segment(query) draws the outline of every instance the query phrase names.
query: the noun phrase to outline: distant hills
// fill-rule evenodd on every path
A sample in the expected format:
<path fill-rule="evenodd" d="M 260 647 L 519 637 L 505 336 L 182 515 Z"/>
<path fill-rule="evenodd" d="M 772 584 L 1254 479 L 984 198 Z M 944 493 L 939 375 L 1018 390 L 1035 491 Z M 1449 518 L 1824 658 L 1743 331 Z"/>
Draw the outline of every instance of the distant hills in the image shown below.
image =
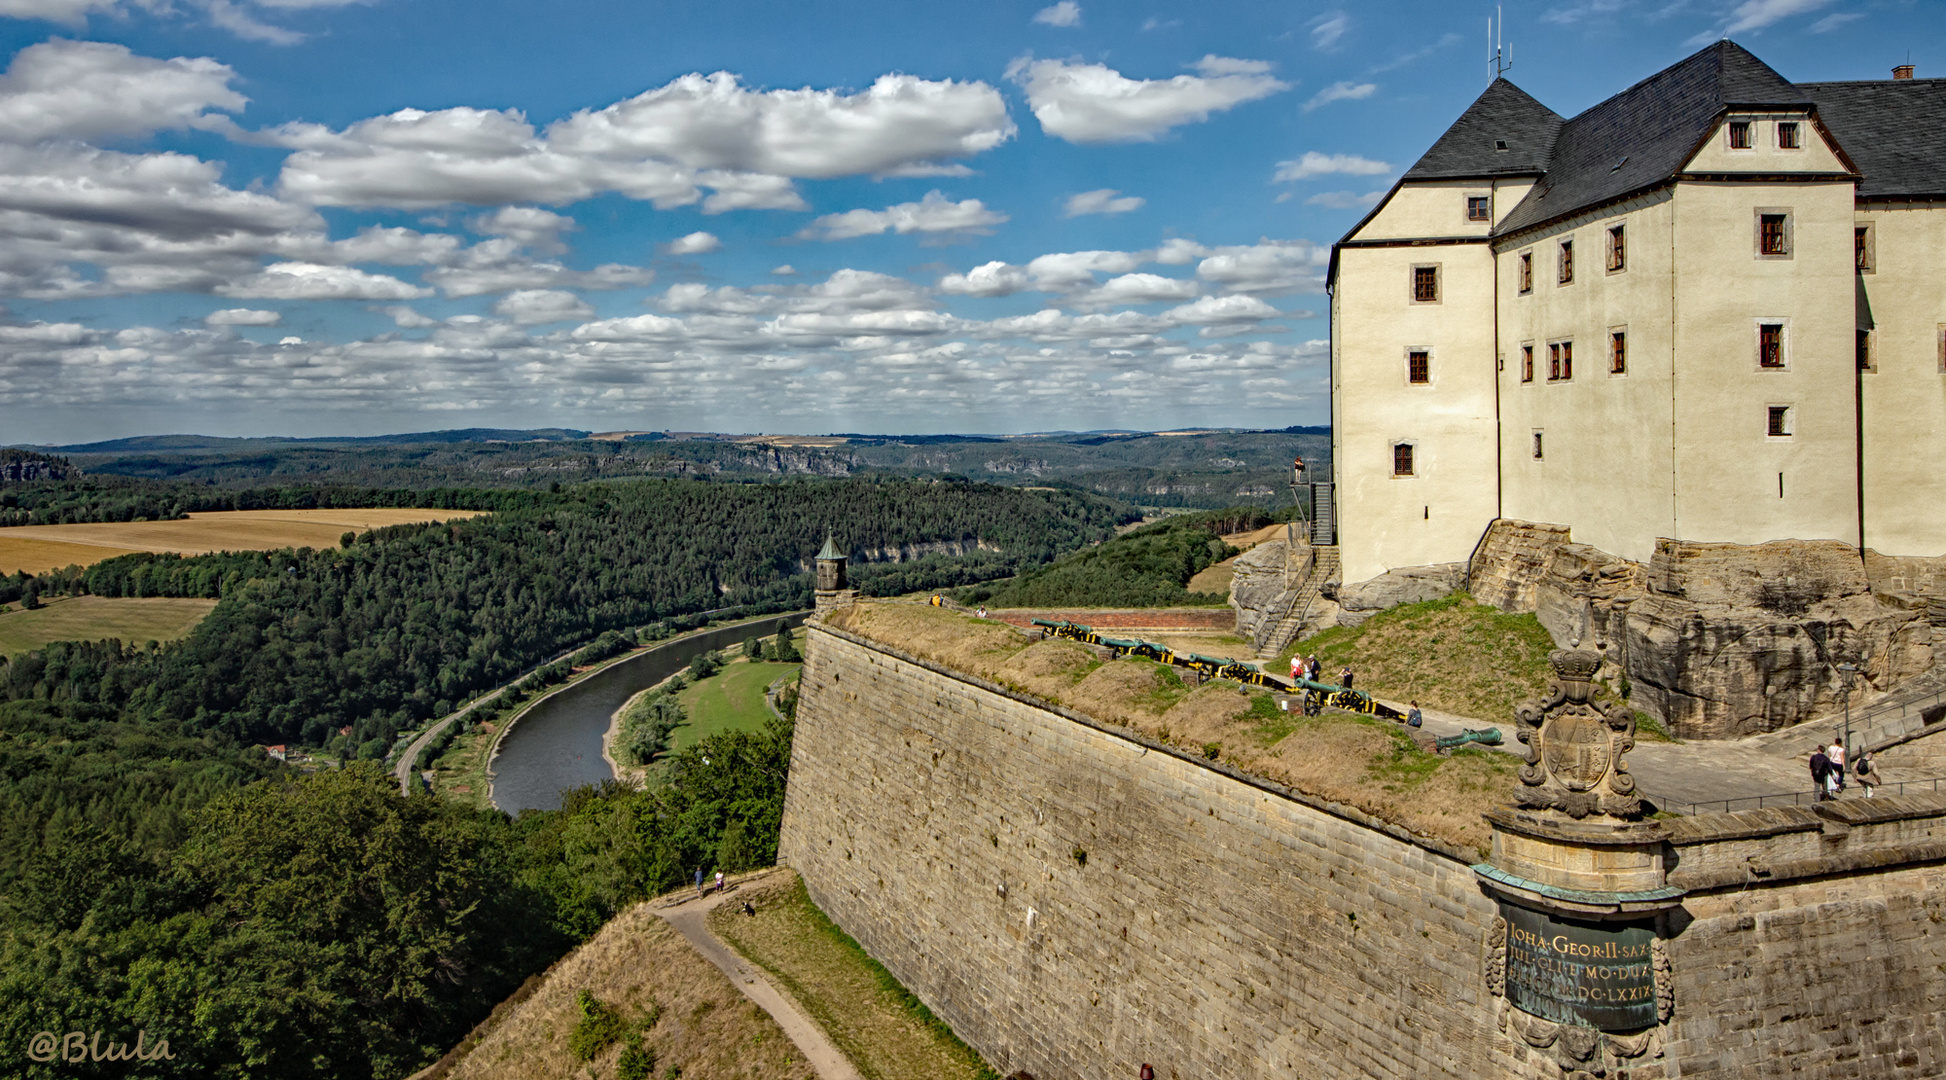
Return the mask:
<path fill-rule="evenodd" d="M 154 435 L 24 450 L 57 455 L 88 476 L 183 482 L 228 488 L 326 484 L 387 488 L 470 487 L 529 487 L 641 476 L 666 476 L 745 481 L 801 476 L 952 476 L 1010 486 L 1069 486 L 1155 508 L 1217 508 L 1242 504 L 1285 505 L 1290 501 L 1290 462 L 1302 454 L 1315 477 L 1329 475 L 1329 428 L 1299 426 L 1279 430 L 1213 429 L 923 435 L 842 433 L 820 436 L 758 435 L 681 431 L 594 432 L 559 428 L 527 429 L 474 428 L 377 436 L 229 438 L 187 434 Z"/>

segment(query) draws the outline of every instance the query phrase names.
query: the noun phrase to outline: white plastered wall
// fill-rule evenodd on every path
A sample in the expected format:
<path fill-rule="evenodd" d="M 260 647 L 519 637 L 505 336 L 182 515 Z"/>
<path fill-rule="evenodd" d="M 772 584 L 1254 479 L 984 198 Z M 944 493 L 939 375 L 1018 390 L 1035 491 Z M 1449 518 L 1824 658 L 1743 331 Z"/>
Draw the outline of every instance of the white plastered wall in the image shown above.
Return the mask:
<path fill-rule="evenodd" d="M 1671 535 L 1673 508 L 1671 453 L 1671 197 L 1667 190 L 1516 239 L 1499 254 L 1500 350 L 1507 360 L 1500 376 L 1504 513 L 1506 517 L 1570 525 L 1575 539 L 1632 560 L 1647 562 L 1657 536 Z M 1573 378 L 1549 382 L 1547 345 L 1562 341 L 1574 344 Z M 1607 230 L 1623 227 L 1627 255 L 1620 271 L 1607 270 Z M 1561 240 L 1574 239 L 1576 270 L 1572 284 L 1558 284 L 1557 259 Z M 1618 329 L 1626 335 L 1625 372 L 1610 374 L 1609 334 Z M 1534 258 L 1533 289 L 1523 296 L 1518 289 L 1521 254 Z M 1535 348 L 1535 379 L 1522 382 L 1522 345 Z M 1533 434 L 1543 432 L 1543 458 L 1533 457 Z"/>
<path fill-rule="evenodd" d="M 1858 276 L 1867 303 L 1859 306 L 1860 328 L 1871 328 L 1877 369 L 1863 376 L 1865 545 L 1887 555 L 1946 556 L 1946 481 L 1942 481 L 1941 449 L 1946 446 L 1946 373 L 1942 373 L 1942 334 L 1946 334 L 1946 204 L 1859 204 L 1854 224 L 1872 226 L 1874 271 Z"/>
<path fill-rule="evenodd" d="M 1784 538 L 1857 541 L 1855 485 L 1853 183 L 1694 182 L 1677 184 L 1674 197 L 1675 521 L 1670 535 L 1687 540 L 1755 544 Z M 1759 212 L 1788 213 L 1792 248 L 1788 257 L 1763 256 L 1756 250 Z M 1757 360 L 1760 324 L 1785 325 L 1786 368 L 1764 371 Z M 1773 405 L 1791 408 L 1789 438 L 1767 436 L 1767 409 Z"/>
<path fill-rule="evenodd" d="M 1849 172 L 1850 168 L 1834 151 L 1807 112 L 1735 114 L 1719 124 L 1709 138 L 1700 145 L 1686 166 L 1688 172 L 1751 172 L 1764 173 L 1787 172 Z M 1745 120 L 1751 124 L 1751 146 L 1747 149 L 1735 149 L 1730 146 L 1728 123 Z M 1779 146 L 1778 127 L 1779 123 L 1797 123 L 1800 147 L 1793 150 Z"/>
<path fill-rule="evenodd" d="M 1345 582 L 1365 581 L 1395 567 L 1464 561 L 1495 514 L 1497 494 L 1494 431 L 1493 275 L 1490 249 L 1483 243 L 1341 248 L 1333 297 L 1333 423 L 1342 575 Z M 1442 183 L 1401 188 L 1354 240 L 1486 235 L 1487 223 L 1471 223 L 1471 233 L 1462 232 L 1467 194 L 1492 194 L 1493 184 Z M 1413 302 L 1412 269 L 1426 264 L 1439 267 L 1440 295 L 1437 303 Z M 1431 379 L 1425 386 L 1409 383 L 1407 353 L 1415 347 L 1430 351 Z M 1402 441 L 1413 444 L 1415 469 L 1409 478 L 1393 475 L 1393 447 Z M 1503 193 L 1493 210 L 1504 214 L 1511 199 Z"/>

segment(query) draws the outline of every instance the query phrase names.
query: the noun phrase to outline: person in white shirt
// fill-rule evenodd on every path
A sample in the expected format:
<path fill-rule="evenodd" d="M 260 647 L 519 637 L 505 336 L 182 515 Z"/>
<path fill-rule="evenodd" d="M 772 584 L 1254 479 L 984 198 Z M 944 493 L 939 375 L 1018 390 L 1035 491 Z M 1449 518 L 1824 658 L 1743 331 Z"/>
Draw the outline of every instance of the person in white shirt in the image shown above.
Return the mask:
<path fill-rule="evenodd" d="M 1826 751 L 1826 755 L 1832 765 L 1831 772 L 1833 777 L 1835 790 L 1839 792 L 1843 791 L 1845 780 L 1846 764 L 1846 749 L 1840 740 L 1834 739 Z"/>

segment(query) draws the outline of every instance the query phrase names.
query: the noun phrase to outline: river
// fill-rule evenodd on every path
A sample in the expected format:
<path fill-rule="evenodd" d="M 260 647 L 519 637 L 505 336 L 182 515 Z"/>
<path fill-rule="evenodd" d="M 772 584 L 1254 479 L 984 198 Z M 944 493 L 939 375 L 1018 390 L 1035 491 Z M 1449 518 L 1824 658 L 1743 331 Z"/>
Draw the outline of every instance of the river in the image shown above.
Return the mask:
<path fill-rule="evenodd" d="M 516 814 L 525 809 L 558 809 L 562 790 L 612 779 L 614 775 L 603 755 L 602 741 L 614 714 L 631 696 L 684 669 L 700 652 L 739 646 L 750 636 L 774 637 L 780 625 L 800 626 L 809 611 L 758 618 L 677 637 L 613 665 L 559 691 L 535 705 L 504 735 L 492 764 L 492 801 L 499 809 Z"/>

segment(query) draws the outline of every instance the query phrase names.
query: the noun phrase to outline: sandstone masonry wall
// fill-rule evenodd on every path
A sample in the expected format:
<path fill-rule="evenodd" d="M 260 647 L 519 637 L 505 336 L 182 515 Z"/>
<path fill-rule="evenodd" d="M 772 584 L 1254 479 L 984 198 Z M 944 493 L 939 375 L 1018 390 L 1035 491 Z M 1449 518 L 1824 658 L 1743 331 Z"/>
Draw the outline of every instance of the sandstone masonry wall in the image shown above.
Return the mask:
<path fill-rule="evenodd" d="M 1475 854 L 1413 837 L 1353 810 L 1309 798 L 812 622 L 780 850 L 819 905 L 1002 1073 L 1024 1068 L 1041 1080 L 1133 1076 L 1144 1061 L 1172 1080 L 1260 1077 L 1562 1080 L 1559 1049 L 1531 1045 L 1487 986 L 1482 944 L 1498 910 L 1469 869 Z M 1666 920 L 1676 1005 L 1659 1054 L 1608 1065 L 1608 1080 L 1775 1077 L 1797 1080 L 1921 1080 L 1946 1074 L 1946 868 L 1946 800 L 1906 800 L 1822 816 L 1808 810 L 1708 816 L 1687 822 L 1671 842 L 1692 893 Z"/>

